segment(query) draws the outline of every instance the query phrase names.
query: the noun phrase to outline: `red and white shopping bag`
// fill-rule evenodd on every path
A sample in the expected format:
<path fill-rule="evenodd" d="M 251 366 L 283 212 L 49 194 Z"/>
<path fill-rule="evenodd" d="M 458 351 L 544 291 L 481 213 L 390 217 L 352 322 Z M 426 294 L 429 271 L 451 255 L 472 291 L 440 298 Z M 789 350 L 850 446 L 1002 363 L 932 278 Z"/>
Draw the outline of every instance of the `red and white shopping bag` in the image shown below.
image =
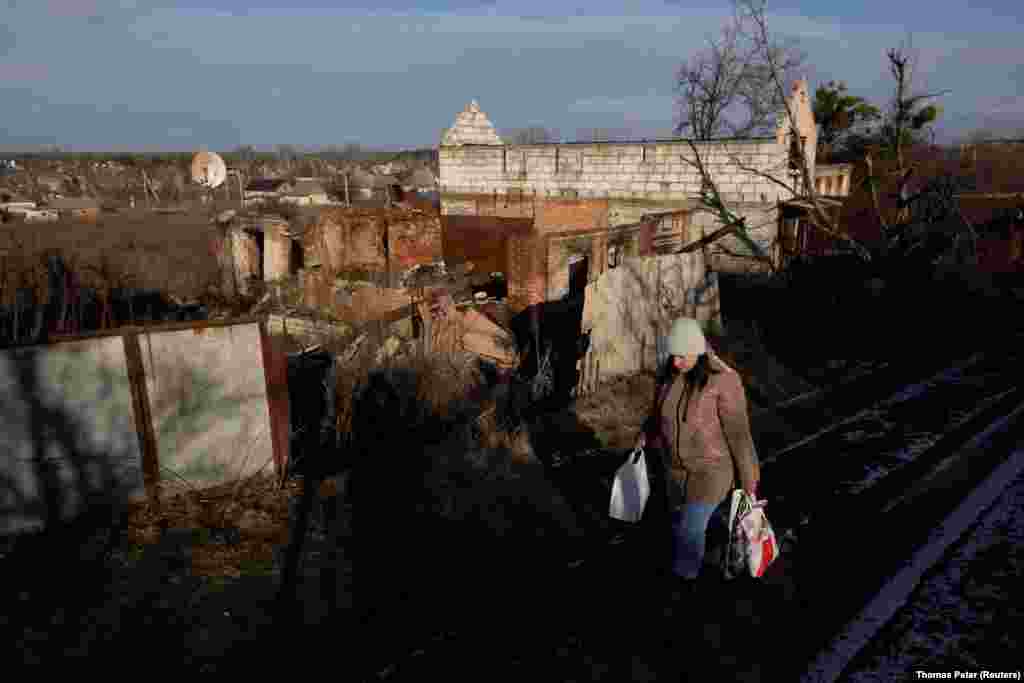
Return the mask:
<path fill-rule="evenodd" d="M 779 548 L 775 533 L 764 512 L 766 500 L 756 501 L 751 499 L 747 501 L 749 508 L 738 520 L 739 529 L 743 536 L 748 568 L 752 577 L 759 578 L 763 576 L 769 566 L 778 558 Z"/>

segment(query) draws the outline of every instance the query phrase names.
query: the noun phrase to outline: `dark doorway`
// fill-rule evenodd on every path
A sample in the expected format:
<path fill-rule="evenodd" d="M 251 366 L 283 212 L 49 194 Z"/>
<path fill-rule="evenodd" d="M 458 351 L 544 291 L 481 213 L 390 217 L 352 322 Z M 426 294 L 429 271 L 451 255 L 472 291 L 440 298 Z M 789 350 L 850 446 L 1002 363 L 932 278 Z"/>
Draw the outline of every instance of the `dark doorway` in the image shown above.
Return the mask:
<path fill-rule="evenodd" d="M 292 275 L 297 274 L 299 270 L 304 269 L 304 251 L 302 245 L 297 240 L 291 240 L 289 272 Z"/>
<path fill-rule="evenodd" d="M 256 263 L 251 264 L 255 272 L 253 277 L 262 281 L 263 277 L 264 251 L 264 233 L 260 230 L 250 230 L 248 229 L 244 231 L 246 236 L 255 244 L 256 250 Z"/>
<path fill-rule="evenodd" d="M 569 297 L 583 296 L 588 280 L 588 257 L 584 256 L 572 256 L 569 260 Z"/>

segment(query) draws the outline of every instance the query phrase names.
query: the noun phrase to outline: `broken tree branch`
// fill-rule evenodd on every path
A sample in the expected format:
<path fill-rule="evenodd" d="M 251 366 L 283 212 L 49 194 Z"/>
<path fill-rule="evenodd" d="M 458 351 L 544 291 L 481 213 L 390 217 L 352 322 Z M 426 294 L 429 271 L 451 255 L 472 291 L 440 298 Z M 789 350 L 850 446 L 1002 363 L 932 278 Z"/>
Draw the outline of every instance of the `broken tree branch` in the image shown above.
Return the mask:
<path fill-rule="evenodd" d="M 719 221 L 725 228 L 714 233 L 714 238 L 705 242 L 700 246 L 704 246 L 724 237 L 729 234 L 735 234 L 753 253 L 754 259 L 767 266 L 772 272 L 776 272 L 775 264 L 770 254 L 766 253 L 761 246 L 751 239 L 747 233 L 746 219 L 738 216 L 730 210 L 723 200 L 716 184 L 704 164 L 699 151 L 694 141 L 690 139 L 688 143 L 694 155 L 693 162 L 681 155 L 682 161 L 696 167 L 701 176 L 702 182 L 701 203 L 715 213 Z"/>

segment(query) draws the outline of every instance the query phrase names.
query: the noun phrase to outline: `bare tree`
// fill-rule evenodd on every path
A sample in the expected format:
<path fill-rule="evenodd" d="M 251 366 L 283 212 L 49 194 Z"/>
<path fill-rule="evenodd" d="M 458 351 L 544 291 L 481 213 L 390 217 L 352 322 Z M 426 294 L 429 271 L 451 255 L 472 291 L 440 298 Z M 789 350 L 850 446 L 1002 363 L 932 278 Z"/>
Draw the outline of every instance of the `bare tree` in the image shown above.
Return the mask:
<path fill-rule="evenodd" d="M 707 46 L 680 66 L 676 75 L 678 118 L 675 133 L 680 134 L 687 130 L 694 139 L 707 140 L 724 136 L 740 137 L 763 132 L 773 127 L 784 102 L 771 86 L 771 74 L 750 31 L 750 23 L 742 13 L 736 13 L 716 37 L 708 37 Z M 771 45 L 773 62 L 780 71 L 784 82 L 793 81 L 806 56 L 794 43 Z"/>
<path fill-rule="evenodd" d="M 727 27 L 726 35 L 736 30 L 737 37 L 742 34 L 744 43 L 743 63 L 747 73 L 755 75 L 762 89 L 756 102 L 769 103 L 781 113 L 791 141 L 789 167 L 794 179 L 787 181 L 784 169 L 767 169 L 758 167 L 737 154 L 730 155 L 732 164 L 742 171 L 764 179 L 784 189 L 795 199 L 802 199 L 808 207 L 808 222 L 818 230 L 849 247 L 865 262 L 871 261 L 871 251 L 841 230 L 838 215 L 825 209 L 815 190 L 812 170 L 788 95 L 794 70 L 792 45 L 773 36 L 768 30 L 765 0 L 737 0 L 735 17 Z M 696 168 L 702 179 L 701 204 L 715 215 L 722 227 L 696 243 L 686 246 L 685 250 L 702 247 L 733 234 L 748 247 L 753 259 L 775 271 L 773 255 L 751 238 L 747 221 L 730 208 L 701 158 L 699 149 L 691 140 L 690 145 L 694 159 L 680 158 Z"/>
<path fill-rule="evenodd" d="M 926 132 L 939 114 L 939 108 L 926 102 L 944 93 L 916 93 L 912 92 L 910 61 L 904 48 L 888 50 L 887 57 L 895 85 L 893 103 L 883 120 L 877 147 L 896 162 L 889 175 L 895 182 L 896 215 L 887 220 L 880 197 L 881 178 L 876 172 L 870 151 L 864 158 L 867 171 L 866 182 L 883 234 L 877 253 L 886 261 L 929 250 L 921 249 L 926 243 L 936 241 L 946 244 L 941 253 L 929 253 L 929 261 L 935 263 L 950 257 L 976 258 L 976 232 L 956 204 L 954 186 L 942 178 L 925 183 L 922 189 L 912 193 L 910 180 L 916 168 L 905 160 L 904 150 Z M 751 26 L 750 36 L 755 48 L 752 59 L 757 60 L 784 106 L 784 121 L 791 141 L 790 162 L 795 181 L 787 182 L 783 175 L 751 165 L 738 155 L 732 155 L 732 162 L 741 170 L 765 179 L 783 188 L 807 208 L 806 218 L 811 227 L 848 247 L 866 263 L 873 260 L 872 251 L 848 234 L 841 226 L 837 214 L 826 210 L 815 189 L 811 165 L 796 125 L 797 120 L 788 98 L 784 64 L 779 62 L 780 47 L 768 30 L 765 0 L 737 0 L 740 16 Z M 747 227 L 726 204 L 699 157 L 699 149 L 690 143 L 697 158 L 695 164 L 704 180 L 702 203 L 716 214 L 724 228 L 705 238 L 705 242 L 733 233 L 742 239 L 746 234 Z M 764 261 L 764 253 L 754 255 Z"/>

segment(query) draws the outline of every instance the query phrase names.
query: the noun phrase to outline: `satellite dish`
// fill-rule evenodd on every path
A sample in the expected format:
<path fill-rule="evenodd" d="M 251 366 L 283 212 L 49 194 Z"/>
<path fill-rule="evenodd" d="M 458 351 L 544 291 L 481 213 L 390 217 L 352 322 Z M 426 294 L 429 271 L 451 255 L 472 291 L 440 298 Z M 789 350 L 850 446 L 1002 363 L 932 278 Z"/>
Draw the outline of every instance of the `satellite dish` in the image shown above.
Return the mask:
<path fill-rule="evenodd" d="M 191 173 L 193 181 L 198 184 L 211 189 L 218 187 L 225 181 L 227 174 L 227 168 L 222 158 L 215 153 L 202 151 L 194 155 L 191 166 Z"/>

